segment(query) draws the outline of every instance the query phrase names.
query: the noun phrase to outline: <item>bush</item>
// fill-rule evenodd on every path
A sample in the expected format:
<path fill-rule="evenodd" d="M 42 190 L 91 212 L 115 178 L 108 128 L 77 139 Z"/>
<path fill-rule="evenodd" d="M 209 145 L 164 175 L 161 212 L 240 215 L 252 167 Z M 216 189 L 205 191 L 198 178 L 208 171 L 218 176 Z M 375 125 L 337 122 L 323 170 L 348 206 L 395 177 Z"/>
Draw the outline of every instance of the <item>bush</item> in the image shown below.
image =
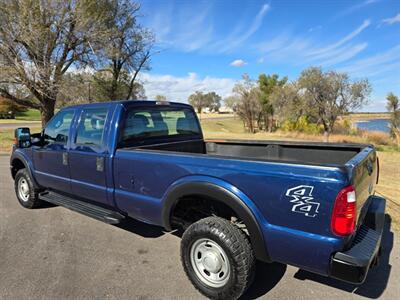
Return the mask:
<path fill-rule="evenodd" d="M 319 134 L 323 132 L 323 128 L 319 125 L 315 123 L 311 123 L 309 122 L 307 117 L 306 116 L 302 116 L 296 121 L 292 121 L 288 120 L 284 121 L 281 127 L 282 130 L 288 132 L 292 131 L 296 131 L 311 134 Z"/>

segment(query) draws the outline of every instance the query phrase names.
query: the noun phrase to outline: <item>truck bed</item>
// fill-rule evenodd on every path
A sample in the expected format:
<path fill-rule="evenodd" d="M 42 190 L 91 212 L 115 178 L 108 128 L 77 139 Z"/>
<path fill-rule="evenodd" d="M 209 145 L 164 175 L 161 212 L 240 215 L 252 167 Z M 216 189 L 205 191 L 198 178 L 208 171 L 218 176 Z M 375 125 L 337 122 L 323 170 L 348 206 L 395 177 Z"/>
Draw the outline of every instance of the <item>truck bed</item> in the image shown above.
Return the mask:
<path fill-rule="evenodd" d="M 134 149 L 142 149 L 190 153 L 197 154 L 205 154 L 215 156 L 248 160 L 269 161 L 320 165 L 339 166 L 344 165 L 368 145 L 352 144 L 344 144 L 305 142 L 267 141 L 219 140 L 190 140 L 186 141 L 168 142 L 159 144 L 134 147 Z"/>

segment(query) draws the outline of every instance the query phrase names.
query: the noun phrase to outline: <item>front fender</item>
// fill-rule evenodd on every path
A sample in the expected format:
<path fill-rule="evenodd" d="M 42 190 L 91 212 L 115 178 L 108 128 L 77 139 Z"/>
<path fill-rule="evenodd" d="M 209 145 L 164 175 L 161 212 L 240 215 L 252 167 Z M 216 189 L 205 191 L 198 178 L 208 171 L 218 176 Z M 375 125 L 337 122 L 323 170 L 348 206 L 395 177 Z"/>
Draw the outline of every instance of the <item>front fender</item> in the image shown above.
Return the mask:
<path fill-rule="evenodd" d="M 165 194 L 162 200 L 162 220 L 164 227 L 168 230 L 172 230 L 171 225 L 171 214 L 178 200 L 184 197 L 196 195 L 197 196 L 203 196 L 222 202 L 230 207 L 246 225 L 255 254 L 257 259 L 268 262 L 271 261 L 264 239 L 261 226 L 265 221 L 255 205 L 244 193 L 229 183 L 217 178 L 205 176 L 189 176 L 180 179 L 171 186 Z"/>
<path fill-rule="evenodd" d="M 35 188 L 40 188 L 40 187 L 35 178 L 33 174 L 33 165 L 32 161 L 27 154 L 22 151 L 18 149 L 16 149 L 12 154 L 10 158 L 10 164 L 11 174 L 14 178 L 15 173 L 13 170 L 17 160 L 21 161 L 24 166 L 24 167 L 28 172 L 31 178 Z"/>

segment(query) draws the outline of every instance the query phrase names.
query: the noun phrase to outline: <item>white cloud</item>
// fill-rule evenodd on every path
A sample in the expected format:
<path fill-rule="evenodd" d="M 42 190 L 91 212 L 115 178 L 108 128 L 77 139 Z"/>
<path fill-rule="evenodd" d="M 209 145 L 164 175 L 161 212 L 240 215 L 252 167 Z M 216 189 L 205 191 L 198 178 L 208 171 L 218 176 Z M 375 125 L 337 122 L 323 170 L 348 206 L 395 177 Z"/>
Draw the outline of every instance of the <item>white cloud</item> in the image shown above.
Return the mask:
<path fill-rule="evenodd" d="M 199 7 L 190 10 L 184 9 L 176 11 L 173 5 L 168 5 L 166 10 L 151 12 L 152 17 L 150 19 L 148 26 L 156 32 L 157 44 L 163 48 L 175 48 L 187 52 L 198 50 L 204 47 L 214 39 L 214 30 L 212 22 L 210 20 L 210 14 L 211 4 L 207 3 L 198 3 Z"/>
<path fill-rule="evenodd" d="M 351 32 L 335 42 L 325 45 L 321 44 L 307 36 L 293 36 L 287 32 L 284 32 L 271 40 L 271 41 L 262 43 L 258 45 L 258 49 L 263 54 L 262 58 L 269 60 L 291 62 L 299 65 L 310 64 L 316 64 L 324 66 L 329 66 L 344 62 L 349 60 L 365 49 L 369 45 L 365 43 L 352 44 L 351 41 L 366 29 L 371 24 L 370 20 L 365 20 L 361 25 Z"/>
<path fill-rule="evenodd" d="M 246 63 L 245 61 L 241 59 L 238 59 L 233 61 L 229 64 L 232 66 L 236 67 L 240 67 L 246 65 L 247 65 L 247 61 Z"/>
<path fill-rule="evenodd" d="M 383 19 L 382 22 L 383 23 L 390 25 L 397 23 L 400 23 L 400 13 L 395 16 L 391 18 Z"/>
<path fill-rule="evenodd" d="M 178 76 L 144 73 L 140 75 L 139 79 L 144 86 L 146 93 L 147 99 L 154 99 L 156 95 L 161 94 L 166 96 L 169 101 L 183 102 L 187 102 L 188 96 L 196 91 L 209 92 L 213 91 L 220 95 L 223 98 L 232 94 L 232 89 L 236 82 L 236 80 L 229 78 L 214 77 L 208 76 L 202 78 L 198 77 L 196 73 L 190 73 L 186 76 L 180 77 Z"/>
<path fill-rule="evenodd" d="M 211 46 L 212 48 L 216 48 L 219 52 L 223 53 L 224 52 L 228 52 L 236 48 L 241 45 L 255 33 L 261 26 L 264 18 L 267 13 L 270 9 L 270 4 L 264 4 L 259 11 L 254 20 L 248 29 L 244 31 L 236 29 L 225 39 Z"/>
<path fill-rule="evenodd" d="M 318 31 L 322 29 L 322 25 L 317 25 L 317 26 L 309 28 L 308 31 L 308 32 L 312 33 L 310 32 Z"/>
<path fill-rule="evenodd" d="M 177 10 L 170 4 L 165 11 L 159 11 L 151 12 L 151 16 L 148 26 L 154 30 L 157 34 L 157 43 L 163 48 L 174 48 L 185 52 L 200 51 L 207 53 L 224 53 L 232 51 L 243 45 L 261 26 L 265 16 L 270 9 L 270 4 L 263 4 L 256 15 L 250 19 L 253 20 L 248 24 L 243 23 L 239 18 L 235 23 L 242 24 L 224 36 L 217 36 L 210 11 L 213 2 L 198 2 L 194 9 L 181 9 Z"/>
<path fill-rule="evenodd" d="M 349 7 L 341 12 L 333 18 L 335 19 L 339 17 L 342 17 L 346 15 L 350 14 L 367 6 L 380 2 L 382 0 L 366 0 L 362 2 Z"/>
<path fill-rule="evenodd" d="M 332 44 L 322 48 L 316 50 L 309 53 L 311 55 L 315 55 L 328 52 L 329 51 L 335 49 L 340 46 L 353 39 L 358 35 L 371 24 L 370 20 L 366 19 L 368 20 L 364 20 L 362 24 L 356 29 L 338 41 Z"/>
<path fill-rule="evenodd" d="M 342 71 L 348 72 L 354 76 L 361 77 L 371 77 L 378 76 L 382 77 L 385 73 L 389 78 L 400 78 L 400 44 L 395 46 L 385 52 L 373 55 L 362 59 L 356 60 L 338 69 Z"/>

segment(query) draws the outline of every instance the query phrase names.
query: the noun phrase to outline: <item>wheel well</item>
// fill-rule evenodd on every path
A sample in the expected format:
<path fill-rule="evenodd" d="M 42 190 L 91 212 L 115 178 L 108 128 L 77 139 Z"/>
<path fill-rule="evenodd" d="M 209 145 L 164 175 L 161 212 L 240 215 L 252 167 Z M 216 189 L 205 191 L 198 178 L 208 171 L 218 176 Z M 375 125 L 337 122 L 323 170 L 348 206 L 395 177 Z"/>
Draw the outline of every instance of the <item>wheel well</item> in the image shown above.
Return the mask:
<path fill-rule="evenodd" d="M 171 219 L 170 223 L 172 228 L 181 228 L 185 229 L 199 220 L 211 216 L 217 216 L 228 220 L 234 223 L 248 234 L 245 224 L 239 218 L 233 209 L 223 202 L 203 196 L 193 195 L 195 196 L 186 196 L 178 199 L 170 215 Z"/>
<path fill-rule="evenodd" d="M 19 159 L 14 159 L 12 162 L 12 166 L 11 171 L 12 177 L 14 180 L 16 173 L 20 170 L 25 168 L 25 167 L 24 163 Z"/>

